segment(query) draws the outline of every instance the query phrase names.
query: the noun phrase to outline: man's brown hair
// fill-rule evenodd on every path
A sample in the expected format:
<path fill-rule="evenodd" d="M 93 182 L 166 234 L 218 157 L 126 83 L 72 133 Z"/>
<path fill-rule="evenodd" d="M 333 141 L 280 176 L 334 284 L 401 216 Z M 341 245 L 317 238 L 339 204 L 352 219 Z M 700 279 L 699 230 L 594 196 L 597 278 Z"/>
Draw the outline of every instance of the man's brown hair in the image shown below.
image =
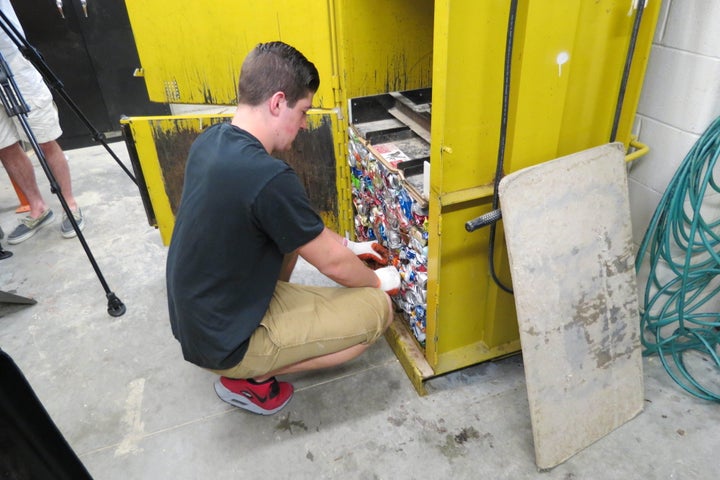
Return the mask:
<path fill-rule="evenodd" d="M 305 56 L 293 47 L 280 41 L 260 43 L 249 53 L 243 63 L 238 85 L 238 103 L 254 106 L 258 105 L 274 94 L 279 91 L 284 93 L 289 106 L 293 107 L 297 101 L 318 90 L 320 81 L 317 69 Z"/>

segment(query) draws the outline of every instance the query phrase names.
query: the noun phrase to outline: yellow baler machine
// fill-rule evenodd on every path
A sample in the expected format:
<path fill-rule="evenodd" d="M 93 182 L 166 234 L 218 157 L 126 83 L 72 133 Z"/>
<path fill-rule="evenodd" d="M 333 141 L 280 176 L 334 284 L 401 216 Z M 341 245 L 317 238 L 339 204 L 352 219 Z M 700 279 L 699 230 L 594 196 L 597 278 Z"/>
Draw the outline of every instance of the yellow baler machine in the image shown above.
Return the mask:
<path fill-rule="evenodd" d="M 427 341 L 421 347 L 398 320 L 386 336 L 419 393 L 427 378 L 521 350 L 513 297 L 494 284 L 489 271 L 487 228 L 468 234 L 464 223 L 491 210 L 501 119 L 505 53 L 510 1 L 440 0 L 219 0 L 211 2 L 125 0 L 141 63 L 136 74 L 144 77 L 150 99 L 158 102 L 233 106 L 236 101 L 236 85 L 242 59 L 257 43 L 280 39 L 295 46 L 317 65 L 321 78 L 308 131 L 301 135 L 286 160 L 298 170 L 311 198 L 329 226 L 341 233 L 354 233 L 348 161 L 348 100 L 393 91 L 432 87 L 428 236 Z M 633 39 L 635 11 L 630 0 L 542 2 L 526 0 L 517 2 L 504 168 L 505 174 L 609 141 L 628 51 L 634 47 L 615 139 L 624 143 L 629 153 L 636 147 L 631 131 L 661 2 L 649 0 Z M 227 121 L 231 114 L 125 118 L 122 123 L 150 223 L 158 227 L 165 244 L 169 244 L 187 150 L 196 134 L 212 122 Z M 494 259 L 501 280 L 510 285 L 506 251 L 499 227 Z"/>

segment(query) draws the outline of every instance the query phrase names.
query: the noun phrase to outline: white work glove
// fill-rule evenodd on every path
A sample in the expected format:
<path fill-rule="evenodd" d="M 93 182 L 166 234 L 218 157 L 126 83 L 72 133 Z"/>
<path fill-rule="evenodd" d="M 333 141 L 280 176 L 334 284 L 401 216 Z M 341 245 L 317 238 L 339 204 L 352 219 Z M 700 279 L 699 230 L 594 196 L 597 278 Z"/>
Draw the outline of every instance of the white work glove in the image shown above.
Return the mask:
<path fill-rule="evenodd" d="M 388 294 L 392 296 L 400 292 L 401 280 L 398 270 L 393 266 L 387 266 L 374 270 L 374 271 L 380 280 L 380 288 Z"/>
<path fill-rule="evenodd" d="M 388 250 L 376 241 L 355 242 L 345 239 L 344 244 L 357 256 L 364 261 L 373 261 L 382 265 L 387 265 L 389 255 Z"/>

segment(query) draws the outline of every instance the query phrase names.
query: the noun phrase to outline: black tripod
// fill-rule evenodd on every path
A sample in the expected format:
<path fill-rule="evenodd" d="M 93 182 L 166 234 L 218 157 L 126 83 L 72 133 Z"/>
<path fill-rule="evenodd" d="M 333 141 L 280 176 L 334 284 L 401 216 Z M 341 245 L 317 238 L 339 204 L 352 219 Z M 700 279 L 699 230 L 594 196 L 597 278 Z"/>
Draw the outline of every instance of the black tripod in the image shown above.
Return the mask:
<path fill-rule="evenodd" d="M 48 165 L 42 149 L 39 145 L 28 123 L 27 114 L 30 110 L 23 98 L 14 80 L 13 75 L 3 56 L 0 53 L 0 99 L 9 117 L 17 117 L 49 181 L 52 193 L 56 194 L 94 269 L 97 276 L 105 291 L 108 302 L 108 313 L 112 316 L 120 316 L 125 313 L 126 307 L 109 288 L 72 213 L 63 196 L 60 188 L 51 170 Z M 4 21 L 6 16 L 2 15 Z"/>
<path fill-rule="evenodd" d="M 64 85 L 47 64 L 36 48 L 31 45 L 17 29 L 4 13 L 0 9 L 0 26 L 17 47 L 23 55 L 36 69 L 41 75 L 48 86 L 58 93 L 65 102 L 73 111 L 81 122 L 86 126 L 91 134 L 94 141 L 101 143 L 106 150 L 116 162 L 135 184 L 137 187 L 137 182 L 131 171 L 126 167 L 110 147 L 105 140 L 105 135 L 96 129 L 73 100 L 69 96 L 65 90 Z"/>

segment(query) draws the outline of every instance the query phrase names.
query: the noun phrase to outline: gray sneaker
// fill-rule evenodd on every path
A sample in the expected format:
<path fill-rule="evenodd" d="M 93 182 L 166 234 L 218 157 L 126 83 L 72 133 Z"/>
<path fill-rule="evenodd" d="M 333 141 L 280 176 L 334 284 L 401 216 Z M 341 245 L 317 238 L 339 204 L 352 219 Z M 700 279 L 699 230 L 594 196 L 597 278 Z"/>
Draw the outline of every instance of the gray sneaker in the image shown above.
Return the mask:
<path fill-rule="evenodd" d="M 22 218 L 18 226 L 8 235 L 8 243 L 12 245 L 20 243 L 31 237 L 41 228 L 54 220 L 54 215 L 51 209 L 46 209 L 38 218 L 34 219 L 28 215 Z"/>
<path fill-rule="evenodd" d="M 77 234 L 70 220 L 65 213 L 61 224 L 61 233 L 64 238 L 72 238 L 78 235 Z M 76 211 L 72 212 L 76 223 L 79 229 L 83 231 L 84 225 L 85 227 L 84 217 L 80 208 L 79 207 Z"/>

